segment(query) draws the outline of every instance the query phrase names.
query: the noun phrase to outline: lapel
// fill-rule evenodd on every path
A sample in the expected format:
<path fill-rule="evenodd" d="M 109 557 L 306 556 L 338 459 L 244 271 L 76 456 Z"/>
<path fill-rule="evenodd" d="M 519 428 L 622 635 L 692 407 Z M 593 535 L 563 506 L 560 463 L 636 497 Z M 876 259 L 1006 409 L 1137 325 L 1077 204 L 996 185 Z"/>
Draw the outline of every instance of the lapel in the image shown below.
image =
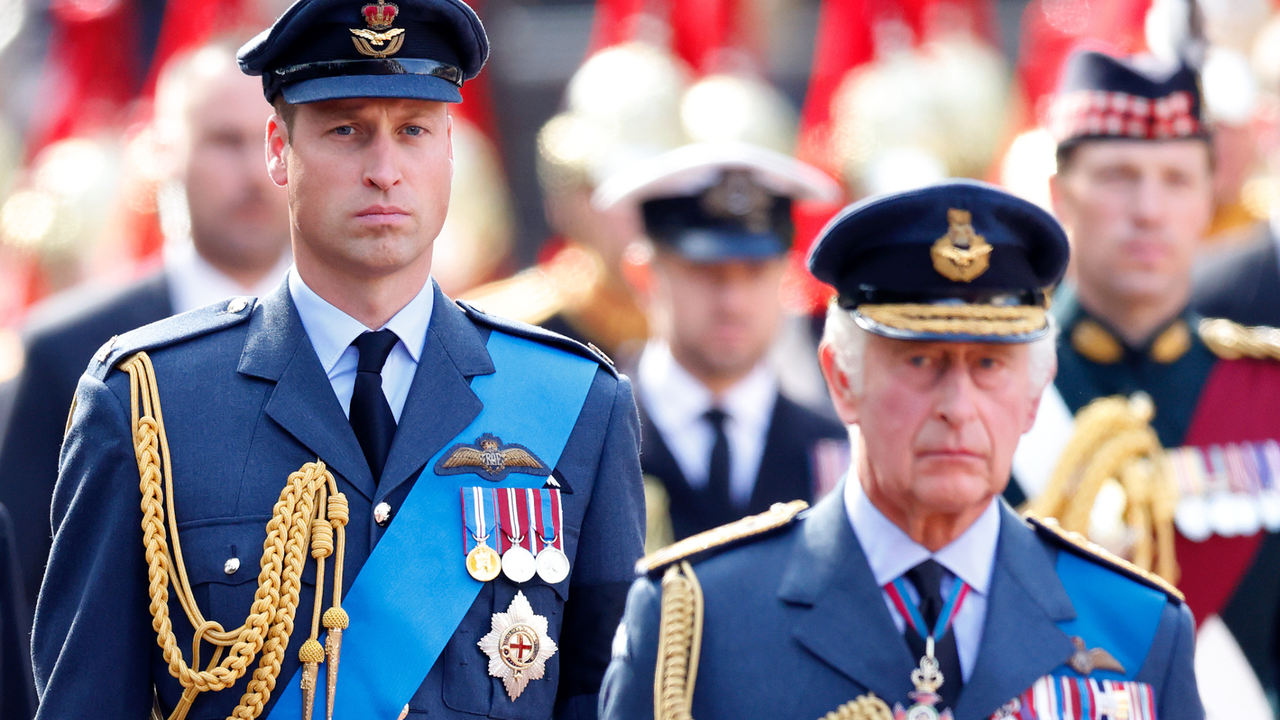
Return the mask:
<path fill-rule="evenodd" d="M 396 432 L 376 494 L 379 500 L 417 474 L 427 461 L 471 423 L 484 406 L 470 387 L 470 379 L 476 375 L 493 373 L 495 369 L 485 346 L 486 339 L 464 313 L 435 286 L 433 310 L 420 360 L 398 423 Z"/>
<path fill-rule="evenodd" d="M 1068 637 L 1056 623 L 1074 618 L 1075 612 L 1055 569 L 1056 554 L 1041 543 L 1032 531 L 1002 501 L 1001 506 L 1001 525 L 984 629 L 974 669 L 957 702 L 956 720 L 975 720 L 989 717 L 1004 704 L 1029 688 L 1035 681 L 1063 664 L 1075 649 Z"/>
<path fill-rule="evenodd" d="M 258 303 L 253 312 L 238 369 L 241 373 L 277 383 L 265 407 L 266 414 L 369 499 L 373 497 L 374 483 L 366 461 L 339 402 L 308 338 L 285 282 L 275 292 Z"/>
<path fill-rule="evenodd" d="M 657 428 L 648 418 L 644 403 L 637 392 L 637 405 L 641 426 L 641 447 L 642 469 L 644 473 L 659 478 L 668 488 L 670 494 L 672 485 L 677 485 L 681 488 L 688 488 L 688 484 L 678 464 Z"/>
<path fill-rule="evenodd" d="M 747 512 L 754 513 L 763 512 L 776 500 L 782 498 L 812 500 L 813 479 L 808 455 L 813 438 L 809 437 L 802 413 L 796 412 L 799 408 L 777 392 L 751 497 Z"/>
<path fill-rule="evenodd" d="M 861 686 L 889 702 L 908 702 L 907 694 L 912 688 L 910 673 L 915 667 L 903 635 L 897 630 L 878 586 L 845 513 L 842 483 L 809 512 L 780 586 L 779 597 L 783 602 L 809 607 L 793 628 L 793 637 L 811 652 Z"/>

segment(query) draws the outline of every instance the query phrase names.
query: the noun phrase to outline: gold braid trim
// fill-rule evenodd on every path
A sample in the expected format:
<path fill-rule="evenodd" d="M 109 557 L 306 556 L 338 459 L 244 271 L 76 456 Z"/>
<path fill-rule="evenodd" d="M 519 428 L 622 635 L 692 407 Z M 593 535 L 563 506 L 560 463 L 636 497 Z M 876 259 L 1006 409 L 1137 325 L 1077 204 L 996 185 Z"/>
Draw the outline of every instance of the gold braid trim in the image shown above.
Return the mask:
<path fill-rule="evenodd" d="M 808 507 L 807 501 L 795 500 L 787 503 L 776 503 L 766 512 L 744 518 L 683 539 L 665 547 L 643 558 L 636 563 L 636 574 L 647 574 L 706 551 L 765 533 L 788 524 L 794 520 L 798 514 Z"/>
<path fill-rule="evenodd" d="M 1246 358 L 1280 360 L 1280 329 L 1262 326 L 1248 327 L 1223 319 L 1204 319 L 1199 323 L 1198 331 L 1201 338 L 1213 353 L 1224 359 L 1233 359 Z"/>
<path fill-rule="evenodd" d="M 835 710 L 828 713 L 819 720 L 893 720 L 893 714 L 886 702 L 878 697 L 873 693 L 868 693 L 846 703 Z"/>
<path fill-rule="evenodd" d="M 1154 412 L 1150 399 L 1143 393 L 1131 399 L 1118 396 L 1097 399 L 1078 412 L 1073 434 L 1055 468 L 1045 491 L 1026 507 L 1028 514 L 1043 518 L 1055 518 L 1065 532 L 1088 536 L 1093 508 L 1099 494 L 1107 484 L 1118 486 L 1125 499 L 1123 522 L 1132 544 L 1125 553 L 1134 566 L 1145 572 L 1153 571 L 1170 583 L 1176 583 L 1180 573 L 1175 557 L 1173 517 L 1178 498 L 1177 488 L 1158 437 L 1149 424 Z"/>
<path fill-rule="evenodd" d="M 662 590 L 659 641 L 654 686 L 655 720 L 691 720 L 691 707 L 699 659 L 703 619 L 704 601 L 700 585 L 690 564 L 685 560 L 667 569 L 662 580 Z"/>
<path fill-rule="evenodd" d="M 1036 306 L 1020 306 L 1004 307 L 980 304 L 946 305 L 924 304 L 862 304 L 855 311 L 874 321 L 892 328 L 925 333 L 1012 336 L 1043 330 L 1047 323 L 1045 308 Z"/>
<path fill-rule="evenodd" d="M 228 632 L 217 622 L 205 619 L 196 605 L 182 556 L 174 504 L 173 475 L 154 368 L 146 352 L 139 352 L 121 363 L 130 378 L 132 432 L 140 477 L 143 541 L 147 563 L 152 625 L 170 672 L 185 689 L 169 720 L 182 720 L 200 693 L 230 688 L 246 673 L 248 665 L 261 650 L 262 656 L 241 700 L 228 720 L 250 720 L 259 716 L 273 691 L 290 638 L 299 601 L 300 577 L 309 545 L 317 559 L 333 554 L 335 533 L 339 550 L 345 546 L 346 501 L 323 462 L 308 463 L 290 475 L 269 520 L 256 593 L 250 612 L 243 626 Z M 194 630 L 191 665 L 186 664 L 172 627 L 168 604 L 171 585 Z M 199 671 L 201 642 L 212 644 L 216 648 L 206 668 Z M 340 551 L 335 561 L 335 574 L 340 584 L 343 559 Z M 317 598 L 323 590 L 323 569 L 317 573 Z M 324 524 L 333 532 L 315 531 Z"/>

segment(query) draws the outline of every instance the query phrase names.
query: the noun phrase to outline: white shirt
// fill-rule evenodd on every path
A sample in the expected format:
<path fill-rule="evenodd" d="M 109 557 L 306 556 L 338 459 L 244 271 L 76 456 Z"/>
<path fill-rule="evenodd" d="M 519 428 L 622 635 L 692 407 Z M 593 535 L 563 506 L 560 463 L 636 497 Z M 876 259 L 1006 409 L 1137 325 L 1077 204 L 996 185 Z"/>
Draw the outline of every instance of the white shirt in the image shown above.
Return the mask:
<path fill-rule="evenodd" d="M 305 284 L 294 266 L 288 273 L 289 290 L 306 332 L 345 414 L 349 414 L 358 362 L 358 350 L 350 344 L 361 334 L 370 329 L 323 299 Z M 434 301 L 433 283 L 429 278 L 419 293 L 381 328 L 392 330 L 399 338 L 382 369 L 382 387 L 394 416 L 399 421 L 424 345 Z"/>
<path fill-rule="evenodd" d="M 651 341 L 645 348 L 638 365 L 638 382 L 639 392 L 649 417 L 667 445 L 689 485 L 699 490 L 708 484 L 710 455 L 715 439 L 714 428 L 703 415 L 715 405 L 727 413 L 724 428 L 730 451 L 730 500 L 740 508 L 749 504 L 757 477 L 777 396 L 777 379 L 765 363 L 759 364 L 745 377 L 725 392 L 718 402 L 711 392 L 676 361 L 665 341 Z"/>
<path fill-rule="evenodd" d="M 176 243 L 165 246 L 164 255 L 170 298 L 175 315 L 209 305 L 236 296 L 264 297 L 274 291 L 285 277 L 292 263 L 291 253 L 283 252 L 274 267 L 265 274 L 258 283 L 247 288 L 211 264 L 196 251 L 189 239 L 184 243 Z"/>
<path fill-rule="evenodd" d="M 962 672 L 966 682 L 972 674 L 981 642 L 1000 526 L 999 503 L 994 499 L 972 525 L 954 541 L 935 553 L 918 544 L 880 512 L 868 499 L 857 477 L 851 472 L 846 480 L 844 498 L 846 512 L 899 632 L 904 632 L 906 624 L 884 587 L 923 561 L 932 558 L 945 569 L 941 590 L 944 597 L 950 592 L 957 577 L 970 585 L 970 591 L 953 621 L 953 625 Z M 908 580 L 906 584 L 912 602 L 920 602 L 916 590 Z"/>

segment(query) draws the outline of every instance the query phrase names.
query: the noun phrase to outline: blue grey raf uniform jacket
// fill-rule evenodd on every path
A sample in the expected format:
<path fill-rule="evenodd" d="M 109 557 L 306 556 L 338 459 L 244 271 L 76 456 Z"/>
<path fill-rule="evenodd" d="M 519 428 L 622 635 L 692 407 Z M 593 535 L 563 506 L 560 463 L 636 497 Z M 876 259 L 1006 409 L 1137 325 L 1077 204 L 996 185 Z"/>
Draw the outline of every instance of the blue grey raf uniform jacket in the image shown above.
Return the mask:
<path fill-rule="evenodd" d="M 153 685 L 167 714 L 182 691 L 163 660 L 152 626 L 141 527 L 139 473 L 131 443 L 129 378 L 114 365 L 139 350 L 147 350 L 155 366 L 172 460 L 181 547 L 197 604 L 205 616 L 231 630 L 243 624 L 254 599 L 267 522 L 289 475 L 318 458 L 325 461 L 351 506 L 346 533 L 345 587 L 349 587 L 386 530 L 374 521 L 374 508 L 383 501 L 399 509 L 425 464 L 477 416 L 482 404 L 469 386 L 473 378 L 495 372 L 485 344 L 490 333 L 516 334 L 574 353 L 590 354 L 585 348 L 541 330 L 493 318 L 455 304 L 437 290 L 427 337 L 380 484 L 375 485 L 362 452 L 302 325 L 284 284 L 275 294 L 238 311 L 234 301 L 170 318 L 123 336 L 99 353 L 79 384 L 53 502 L 54 543 L 34 626 L 34 655 L 42 718 L 145 718 L 151 712 Z M 552 587 L 537 577 L 517 587 L 502 576 L 485 584 L 409 704 L 410 716 L 525 718 L 592 717 L 613 634 L 643 542 L 643 498 L 638 459 L 638 421 L 630 384 L 602 360 L 554 473 L 564 488 L 565 552 L 573 563 L 570 578 Z M 533 680 L 514 703 L 487 670 L 487 657 L 476 647 L 496 612 L 506 611 L 519 589 L 537 614 L 549 619 L 549 635 L 560 647 L 540 680 Z M 309 634 L 316 564 L 307 558 L 296 624 L 271 703 L 298 669 L 298 649 Z M 200 695 L 188 718 L 224 718 L 236 707 L 257 659 L 233 688 Z M 171 592 L 170 613 L 187 662 L 193 629 Z M 437 551 L 464 558 L 461 540 Z M 429 597 L 432 587 L 394 589 Z"/>
<path fill-rule="evenodd" d="M 788 718 L 814 720 L 869 692 L 888 703 L 910 706 L 911 674 L 917 663 L 893 621 L 844 510 L 842 490 L 837 490 L 791 524 L 691 564 L 705 599 L 701 649 L 690 709 L 696 720 Z M 1064 686 L 1060 681 L 1041 679 L 1050 674 L 1075 675 L 1066 665 L 1077 649 L 1061 625 L 1078 614 L 1056 569 L 1060 554 L 1072 552 L 1048 533 L 1037 533 L 1004 505 L 984 633 L 975 667 L 954 708 L 956 720 L 1031 716 L 1029 690 Z M 1086 560 L 1124 590 L 1103 613 L 1103 622 L 1125 626 L 1135 621 L 1125 599 L 1131 591 L 1155 600 L 1152 638 L 1141 647 L 1108 647 L 1117 659 L 1130 659 L 1129 681 L 1147 684 L 1160 720 L 1203 719 L 1192 668 L 1193 628 L 1190 613 L 1174 597 Z M 639 578 L 632 589 L 601 694 L 601 716 L 610 720 L 647 720 L 654 715 L 655 675 L 662 589 L 658 575 Z M 1109 672 L 1093 672 L 1093 681 L 1117 677 Z M 1037 717 L 1079 717 L 1068 712 Z M 1142 717 L 1134 707 L 1128 718 Z"/>

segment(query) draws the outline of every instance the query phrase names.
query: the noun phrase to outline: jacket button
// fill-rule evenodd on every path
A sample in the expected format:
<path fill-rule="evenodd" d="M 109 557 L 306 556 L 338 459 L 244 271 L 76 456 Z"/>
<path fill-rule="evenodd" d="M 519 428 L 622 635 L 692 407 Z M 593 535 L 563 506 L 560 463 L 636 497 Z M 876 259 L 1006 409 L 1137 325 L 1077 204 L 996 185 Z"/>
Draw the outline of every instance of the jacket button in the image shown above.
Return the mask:
<path fill-rule="evenodd" d="M 228 575 L 232 575 L 236 573 L 240 566 L 240 560 L 234 557 L 227 560 L 224 565 L 224 573 Z"/>
<path fill-rule="evenodd" d="M 374 507 L 373 514 L 374 520 L 380 527 L 386 527 L 391 519 L 392 513 L 391 506 L 386 502 L 381 502 Z"/>
<path fill-rule="evenodd" d="M 248 300 L 242 297 L 238 297 L 231 300 L 227 307 L 227 311 L 234 314 L 242 312 L 248 305 Z"/>

